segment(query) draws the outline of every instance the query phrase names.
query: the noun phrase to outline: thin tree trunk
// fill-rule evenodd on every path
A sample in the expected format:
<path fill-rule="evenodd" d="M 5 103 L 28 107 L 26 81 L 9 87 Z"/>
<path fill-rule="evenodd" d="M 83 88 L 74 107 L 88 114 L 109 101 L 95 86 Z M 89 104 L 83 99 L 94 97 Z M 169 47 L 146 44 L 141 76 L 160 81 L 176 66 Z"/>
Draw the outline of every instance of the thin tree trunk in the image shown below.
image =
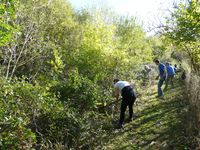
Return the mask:
<path fill-rule="evenodd" d="M 26 35 L 25 40 L 23 44 L 22 48 L 19 54 L 19 56 L 18 56 L 13 68 L 10 78 L 9 82 L 10 81 L 11 81 L 16 70 L 17 65 L 25 48 L 27 43 L 29 40 L 31 36 L 31 33 L 33 28 L 33 24 L 32 23 L 29 27 L 29 28 Z"/>
<path fill-rule="evenodd" d="M 9 75 L 10 69 L 10 65 L 13 57 L 13 53 L 11 49 L 10 52 L 11 54 L 9 60 L 6 71 L 6 80 L 7 80 Z"/>

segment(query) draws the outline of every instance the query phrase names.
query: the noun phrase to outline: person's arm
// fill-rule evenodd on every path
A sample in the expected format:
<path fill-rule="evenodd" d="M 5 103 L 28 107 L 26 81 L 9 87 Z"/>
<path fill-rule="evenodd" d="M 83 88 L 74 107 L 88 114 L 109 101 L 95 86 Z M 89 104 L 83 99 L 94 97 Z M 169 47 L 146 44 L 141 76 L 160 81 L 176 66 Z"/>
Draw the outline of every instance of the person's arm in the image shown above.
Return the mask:
<path fill-rule="evenodd" d="M 156 80 L 160 79 L 159 78 L 159 73 L 157 77 L 156 75 Z"/>
<path fill-rule="evenodd" d="M 164 78 L 167 74 L 166 66 L 163 71 L 164 71 L 163 76 L 162 74 L 161 78 Z"/>
<path fill-rule="evenodd" d="M 155 79 L 158 80 L 160 75 L 160 68 L 158 66 L 159 72 Z"/>
<path fill-rule="evenodd" d="M 118 88 L 115 88 L 114 91 L 114 95 L 116 99 L 116 103 L 119 99 L 119 97 L 120 93 Z"/>

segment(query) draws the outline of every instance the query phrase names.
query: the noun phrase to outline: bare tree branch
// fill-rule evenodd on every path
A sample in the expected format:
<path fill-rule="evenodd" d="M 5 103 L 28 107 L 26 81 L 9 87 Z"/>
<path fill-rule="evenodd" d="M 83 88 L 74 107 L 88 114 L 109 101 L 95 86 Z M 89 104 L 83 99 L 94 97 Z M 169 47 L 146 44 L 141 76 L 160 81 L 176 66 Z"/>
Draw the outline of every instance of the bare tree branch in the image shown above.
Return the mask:
<path fill-rule="evenodd" d="M 11 79 L 12 79 L 16 69 L 18 63 L 25 48 L 27 43 L 31 37 L 32 29 L 33 31 L 34 24 L 33 23 L 31 24 L 30 25 L 27 30 L 26 36 L 22 47 L 17 59 L 15 63 L 11 74 L 9 82 Z"/>

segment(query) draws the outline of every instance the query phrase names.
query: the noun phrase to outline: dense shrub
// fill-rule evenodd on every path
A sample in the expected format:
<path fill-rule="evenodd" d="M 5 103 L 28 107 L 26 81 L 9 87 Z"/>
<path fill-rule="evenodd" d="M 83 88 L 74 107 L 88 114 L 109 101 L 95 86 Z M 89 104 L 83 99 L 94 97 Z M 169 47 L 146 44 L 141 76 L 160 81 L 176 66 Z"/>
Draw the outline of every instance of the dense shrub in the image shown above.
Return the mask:
<path fill-rule="evenodd" d="M 52 88 L 52 90 L 56 93 L 57 93 L 58 98 L 63 102 L 67 103 L 69 105 L 74 108 L 81 113 L 85 112 L 90 110 L 96 106 L 97 102 L 100 102 L 103 98 L 104 95 L 103 94 L 100 87 L 96 82 L 91 80 L 86 77 L 81 76 L 78 72 L 79 71 L 74 71 L 73 74 L 69 74 L 68 78 L 66 81 L 58 83 L 57 85 Z"/>
<path fill-rule="evenodd" d="M 0 106 L 1 107 L 0 112 L 0 143 L 2 149 L 28 149 L 35 146 L 40 145 L 41 148 L 43 142 L 49 141 L 52 143 L 56 142 L 60 142 L 64 143 L 68 145 L 72 144 L 80 132 L 79 132 L 81 124 L 80 122 L 81 120 L 76 114 L 65 105 L 61 105 L 61 104 L 54 95 L 50 94 L 46 89 L 38 85 L 39 84 L 33 85 L 28 83 L 24 80 L 16 80 L 10 83 L 5 82 L 1 77 L 0 88 L 0 95 L 1 99 Z"/>

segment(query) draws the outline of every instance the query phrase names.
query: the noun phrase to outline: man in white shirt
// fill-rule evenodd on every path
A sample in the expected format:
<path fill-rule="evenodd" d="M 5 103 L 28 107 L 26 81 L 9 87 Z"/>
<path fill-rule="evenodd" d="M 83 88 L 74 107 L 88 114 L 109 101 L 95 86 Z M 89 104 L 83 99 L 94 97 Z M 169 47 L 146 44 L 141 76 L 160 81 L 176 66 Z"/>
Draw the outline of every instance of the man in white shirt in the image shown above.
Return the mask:
<path fill-rule="evenodd" d="M 131 121 L 133 116 L 133 105 L 136 99 L 136 96 L 129 82 L 125 81 L 120 81 L 119 79 L 115 79 L 113 80 L 114 84 L 114 94 L 116 98 L 116 101 L 120 100 L 119 99 L 120 93 L 122 97 L 120 112 L 120 116 L 119 125 L 120 129 L 123 125 L 125 116 L 125 112 L 128 105 L 129 109 L 129 121 Z"/>

